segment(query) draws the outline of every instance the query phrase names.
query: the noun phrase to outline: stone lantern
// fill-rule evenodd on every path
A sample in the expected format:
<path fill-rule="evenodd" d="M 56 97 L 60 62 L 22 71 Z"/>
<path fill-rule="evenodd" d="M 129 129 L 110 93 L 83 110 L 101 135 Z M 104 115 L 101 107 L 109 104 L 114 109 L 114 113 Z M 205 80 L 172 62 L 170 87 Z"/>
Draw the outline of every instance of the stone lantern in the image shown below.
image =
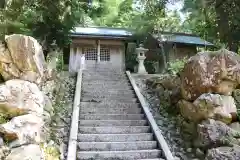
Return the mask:
<path fill-rule="evenodd" d="M 148 50 L 148 49 L 143 48 L 143 44 L 140 44 L 138 49 L 137 47 L 136 50 L 137 55 L 138 67 L 138 74 L 147 74 L 144 64 L 144 60 L 146 59 L 145 54 Z"/>

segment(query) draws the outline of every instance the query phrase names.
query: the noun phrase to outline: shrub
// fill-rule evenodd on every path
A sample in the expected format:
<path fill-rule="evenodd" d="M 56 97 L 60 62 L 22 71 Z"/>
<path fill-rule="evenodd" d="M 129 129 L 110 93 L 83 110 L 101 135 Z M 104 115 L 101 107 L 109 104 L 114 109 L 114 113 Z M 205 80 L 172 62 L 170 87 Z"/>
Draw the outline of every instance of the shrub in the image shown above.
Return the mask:
<path fill-rule="evenodd" d="M 138 63 L 136 57 L 137 59 L 137 55 L 135 54 L 128 53 L 127 55 L 126 53 L 126 59 L 125 64 L 126 62 L 126 70 L 129 70 L 130 72 L 134 72 L 134 68 Z"/>
<path fill-rule="evenodd" d="M 9 120 L 9 116 L 3 113 L 0 113 L 0 124 L 3 124 L 8 122 Z"/>
<path fill-rule="evenodd" d="M 172 62 L 168 62 L 168 67 L 167 71 L 170 73 L 175 75 L 176 74 L 180 72 L 181 72 L 184 67 L 184 66 L 187 61 L 187 57 L 182 58 L 184 59 L 178 59 Z"/>
<path fill-rule="evenodd" d="M 63 56 L 63 52 L 59 52 L 61 53 L 58 53 L 58 55 L 56 59 L 56 68 L 58 71 L 62 71 L 64 66 Z"/>
<path fill-rule="evenodd" d="M 155 67 L 154 67 L 156 62 L 147 60 L 145 60 L 144 63 L 145 68 L 148 73 L 150 74 L 154 74 L 155 72 Z"/>
<path fill-rule="evenodd" d="M 49 67 L 57 70 L 58 71 L 62 71 L 64 67 L 63 52 L 59 50 L 55 50 L 49 53 L 48 54 L 46 60 L 47 64 L 48 62 Z"/>

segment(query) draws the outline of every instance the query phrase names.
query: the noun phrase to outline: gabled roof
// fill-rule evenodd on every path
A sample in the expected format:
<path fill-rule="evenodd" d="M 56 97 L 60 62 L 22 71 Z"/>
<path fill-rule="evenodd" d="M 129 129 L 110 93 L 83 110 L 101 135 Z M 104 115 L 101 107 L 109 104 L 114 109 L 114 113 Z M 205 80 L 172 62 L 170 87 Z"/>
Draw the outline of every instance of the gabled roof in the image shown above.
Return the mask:
<path fill-rule="evenodd" d="M 120 28 L 97 27 L 76 27 L 75 30 L 71 31 L 71 33 L 70 33 L 72 37 L 76 37 L 95 38 L 99 38 L 118 39 L 126 39 L 132 36 L 133 36 L 134 32 L 131 31 L 126 29 Z M 206 41 L 195 35 L 183 33 L 159 32 L 161 33 L 157 34 L 153 34 L 153 37 L 159 41 L 160 42 L 164 42 L 179 43 L 195 45 L 202 46 L 215 46 L 211 43 Z"/>
<path fill-rule="evenodd" d="M 76 27 L 74 31 L 71 32 L 71 36 L 86 37 L 95 37 L 99 38 L 100 37 L 105 38 L 109 37 L 110 38 L 126 38 L 132 36 L 132 32 L 129 31 L 125 29 L 119 28 L 115 28 L 97 27 Z"/>
<path fill-rule="evenodd" d="M 195 35 L 183 33 L 173 33 L 167 32 L 163 32 L 159 34 L 154 34 L 153 37 L 157 39 L 160 42 L 165 42 L 178 43 L 189 44 L 201 46 L 215 46 L 211 43 L 206 41 Z"/>

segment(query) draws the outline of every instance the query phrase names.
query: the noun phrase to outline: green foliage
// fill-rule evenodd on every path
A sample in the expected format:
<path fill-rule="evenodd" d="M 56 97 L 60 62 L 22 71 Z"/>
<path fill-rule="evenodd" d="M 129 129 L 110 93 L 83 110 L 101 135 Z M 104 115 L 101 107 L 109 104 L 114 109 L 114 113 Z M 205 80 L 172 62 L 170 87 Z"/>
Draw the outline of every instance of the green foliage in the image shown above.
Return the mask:
<path fill-rule="evenodd" d="M 180 19 L 180 17 L 176 11 L 166 15 L 165 6 L 168 0 L 136 0 L 138 1 L 132 0 L 104 0 L 109 5 L 105 9 L 104 13 L 101 17 L 99 16 L 94 20 L 97 25 L 113 27 L 129 28 L 134 30 L 141 34 L 144 33 L 153 32 L 154 30 L 177 31 L 182 29 Z"/>
<path fill-rule="evenodd" d="M 3 124 L 8 122 L 9 120 L 9 119 L 8 115 L 1 113 L 0 114 L 0 124 Z"/>
<path fill-rule="evenodd" d="M 239 47 L 240 41 L 240 37 L 235 35 L 240 35 L 240 20 L 239 16 L 240 8 L 240 4 L 238 0 L 231 0 L 227 1 L 221 0 L 184 0 L 184 6 L 183 10 L 188 16 L 183 28 L 187 28 L 193 32 L 198 34 L 207 40 L 214 42 L 219 48 L 223 46 L 228 46 L 226 47 L 232 51 L 237 52 Z"/>
<path fill-rule="evenodd" d="M 58 71 L 62 71 L 64 67 L 63 54 L 62 52 L 58 54 L 56 61 L 57 62 L 56 65 L 57 63 L 56 67 Z"/>
<path fill-rule="evenodd" d="M 184 66 L 187 61 L 187 60 L 186 56 L 184 59 L 178 59 L 172 62 L 169 62 L 168 65 L 167 71 L 170 73 L 175 75 L 183 70 Z"/>
<path fill-rule="evenodd" d="M 129 53 L 127 53 L 126 56 L 125 62 L 126 70 L 131 71 L 129 72 L 134 72 L 134 68 L 138 63 L 136 59 L 137 59 L 137 54 Z"/>
<path fill-rule="evenodd" d="M 57 46 L 61 49 L 68 45 L 71 41 L 69 36 L 69 32 L 74 29 L 75 26 L 80 25 L 85 26 L 93 23 L 90 17 L 94 17 L 101 16 L 101 13 L 104 12 L 104 6 L 102 5 L 99 6 L 91 5 L 84 0 L 56 0 L 52 1 L 46 0 L 37 0 L 33 1 L 23 0 L 13 0 L 8 2 L 5 6 L 0 8 L 0 35 L 2 40 L 6 34 L 20 33 L 30 35 L 38 39 L 46 52 L 49 52 L 52 43 L 56 42 Z M 102 2 L 105 0 L 96 0 L 93 2 Z M 106 5 L 106 3 L 103 4 Z"/>
<path fill-rule="evenodd" d="M 146 60 L 145 59 L 144 64 L 145 68 L 148 73 L 150 74 L 154 74 L 155 72 L 155 67 L 154 67 L 156 63 L 157 62 Z"/>
<path fill-rule="evenodd" d="M 40 144 L 40 146 L 42 149 L 44 153 L 44 158 L 47 160 L 59 160 L 60 156 L 60 153 L 57 147 L 57 146 L 52 145 L 48 144 L 42 144 L 44 143 Z"/>

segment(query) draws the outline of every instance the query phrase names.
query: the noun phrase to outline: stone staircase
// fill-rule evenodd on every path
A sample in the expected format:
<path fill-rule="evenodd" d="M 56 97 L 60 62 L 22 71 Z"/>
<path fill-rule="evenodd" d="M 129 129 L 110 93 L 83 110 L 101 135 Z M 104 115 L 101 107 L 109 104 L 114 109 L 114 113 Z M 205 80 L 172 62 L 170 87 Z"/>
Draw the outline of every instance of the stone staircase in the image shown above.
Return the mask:
<path fill-rule="evenodd" d="M 86 70 L 83 72 L 82 89 L 78 134 L 77 159 L 80 160 L 124 160 L 143 159 L 161 160 L 162 156 L 162 152 L 159 148 L 147 120 L 144 115 L 141 107 L 135 95 L 134 91 L 125 74 L 121 72 L 110 71 L 109 69 L 95 69 L 91 70 Z"/>

